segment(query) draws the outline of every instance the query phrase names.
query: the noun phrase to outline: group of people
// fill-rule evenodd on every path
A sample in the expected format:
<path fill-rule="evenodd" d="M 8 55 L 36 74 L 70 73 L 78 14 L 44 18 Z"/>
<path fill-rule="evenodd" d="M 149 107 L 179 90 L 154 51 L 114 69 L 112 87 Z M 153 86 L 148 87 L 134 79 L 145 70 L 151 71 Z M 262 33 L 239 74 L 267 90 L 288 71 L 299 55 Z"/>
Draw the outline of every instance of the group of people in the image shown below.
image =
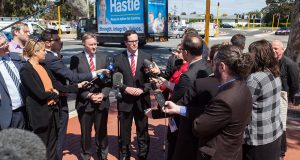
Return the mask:
<path fill-rule="evenodd" d="M 206 160 L 210 159 L 223 160 L 233 159 L 254 160 L 267 159 L 278 160 L 284 158 L 286 150 L 286 135 L 285 135 L 287 116 L 287 107 L 289 103 L 292 103 L 294 94 L 299 90 L 298 82 L 299 72 L 296 65 L 291 59 L 284 55 L 284 47 L 282 42 L 278 40 L 270 42 L 263 40 L 256 41 L 250 44 L 247 53 L 243 53 L 245 46 L 246 37 L 241 34 L 237 34 L 232 37 L 230 42 L 226 42 L 214 45 L 210 48 L 208 59 L 203 58 L 203 42 L 194 29 L 188 28 L 185 32 L 182 41 L 178 46 L 174 52 L 175 57 L 171 56 L 168 62 L 167 69 L 172 74 L 161 74 L 157 67 L 152 70 L 161 76 L 152 79 L 152 83 L 156 83 L 159 88 L 159 92 L 163 92 L 167 89 L 171 94 L 164 97 L 168 100 L 165 107 L 161 109 L 148 109 L 145 114 L 150 118 L 169 118 L 169 127 L 167 136 L 168 142 L 168 155 L 167 159 L 171 160 L 194 159 Z M 172 71 L 171 66 L 175 66 L 176 69 Z M 179 60 L 181 65 L 176 67 Z"/>
<path fill-rule="evenodd" d="M 167 159 L 174 160 L 192 159 L 209 160 L 235 159 L 252 160 L 267 159 L 278 160 L 283 157 L 286 150 L 286 142 L 285 131 L 287 103 L 293 101 L 293 96 L 298 90 L 298 70 L 294 62 L 284 55 L 284 46 L 278 39 L 271 43 L 265 40 L 253 42 L 248 49 L 249 53 L 243 53 L 245 46 L 245 36 L 240 34 L 233 36 L 230 43 L 218 44 L 211 47 L 209 53 L 203 40 L 194 29 L 189 28 L 185 32 L 181 42 L 168 60 L 167 68 L 164 73 L 155 65 L 148 74 L 143 63 L 146 59 L 152 61 L 152 56 L 138 49 L 139 38 L 137 33 L 133 30 L 129 30 L 124 33 L 124 42 L 126 46 L 126 50 L 114 57 L 115 70 L 123 75 L 123 85 L 120 89 L 122 97 L 117 101 L 118 112 L 119 132 L 118 143 L 120 160 L 129 160 L 131 156 L 131 129 L 133 118 L 136 126 L 138 153 L 138 160 L 146 160 L 149 152 L 150 138 L 148 132 L 148 118 L 169 118 L 167 139 L 168 143 Z M 93 154 L 92 137 L 92 130 L 94 125 L 96 150 L 99 160 L 107 160 L 108 150 L 107 123 L 110 104 L 109 97 L 109 92 L 112 86 L 111 82 L 96 77 L 100 74 L 111 74 L 107 69 L 107 57 L 97 51 L 97 38 L 95 34 L 85 33 L 82 38 L 83 51 L 71 57 L 69 69 L 63 64 L 60 52 L 63 46 L 57 30 L 48 29 L 44 31 L 40 37 L 29 39 L 28 28 L 25 23 L 18 23 L 12 29 L 13 40 L 9 44 L 4 34 L 0 34 L 0 130 L 11 128 L 18 128 L 31 131 L 40 137 L 46 148 L 46 157 L 50 160 L 62 159 L 62 154 L 68 119 L 68 108 L 67 99 L 68 93 L 76 93 L 76 108 L 80 125 L 81 135 L 81 158 L 85 160 L 91 159 Z M 155 84 L 158 89 L 154 92 L 162 92 L 167 100 L 164 107 L 160 109 L 151 108 L 150 91 L 149 83 Z"/>

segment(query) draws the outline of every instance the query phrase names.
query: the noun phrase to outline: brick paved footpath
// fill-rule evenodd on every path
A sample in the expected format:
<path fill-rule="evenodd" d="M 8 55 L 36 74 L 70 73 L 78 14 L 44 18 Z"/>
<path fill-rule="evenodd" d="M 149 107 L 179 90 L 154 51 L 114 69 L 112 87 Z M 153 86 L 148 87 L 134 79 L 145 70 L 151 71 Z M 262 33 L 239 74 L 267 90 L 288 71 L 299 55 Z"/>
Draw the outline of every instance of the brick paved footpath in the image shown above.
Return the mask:
<path fill-rule="evenodd" d="M 150 148 L 149 154 L 148 156 L 148 160 L 164 160 L 164 153 L 162 149 L 164 138 L 164 133 L 165 127 L 163 119 L 159 120 L 155 120 L 149 119 Z M 64 155 L 63 160 L 75 160 L 80 159 L 80 129 L 79 122 L 77 116 L 69 119 L 67 134 L 66 140 L 64 148 Z M 289 121 L 287 126 L 288 126 L 287 134 L 288 140 L 288 150 L 286 155 L 285 160 L 300 160 L 300 121 Z M 109 151 L 108 160 L 117 160 L 118 155 L 117 148 L 117 118 L 116 103 L 112 103 L 108 118 L 108 125 L 107 123 L 108 128 L 109 146 Z M 133 123 L 132 128 L 132 156 L 131 160 L 136 159 L 137 149 L 136 142 L 137 144 L 136 138 L 135 126 Z M 152 98 L 152 104 L 156 105 Z M 97 155 L 94 155 L 95 160 Z M 95 154 L 95 148 L 94 151 Z"/>

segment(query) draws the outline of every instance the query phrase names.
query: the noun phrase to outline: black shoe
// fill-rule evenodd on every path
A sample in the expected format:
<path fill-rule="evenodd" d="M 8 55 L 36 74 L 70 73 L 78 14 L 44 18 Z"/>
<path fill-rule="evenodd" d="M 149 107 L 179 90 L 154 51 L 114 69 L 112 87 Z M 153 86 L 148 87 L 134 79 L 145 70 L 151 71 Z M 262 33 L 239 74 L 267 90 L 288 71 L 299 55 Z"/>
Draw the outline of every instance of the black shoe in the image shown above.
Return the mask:
<path fill-rule="evenodd" d="M 92 157 L 88 154 L 85 154 L 81 153 L 81 156 L 82 160 L 90 160 L 91 158 Z"/>
<path fill-rule="evenodd" d="M 138 156 L 138 160 L 146 160 L 147 159 L 146 156 Z"/>
<path fill-rule="evenodd" d="M 130 160 L 130 155 L 120 153 L 120 155 L 119 160 Z"/>

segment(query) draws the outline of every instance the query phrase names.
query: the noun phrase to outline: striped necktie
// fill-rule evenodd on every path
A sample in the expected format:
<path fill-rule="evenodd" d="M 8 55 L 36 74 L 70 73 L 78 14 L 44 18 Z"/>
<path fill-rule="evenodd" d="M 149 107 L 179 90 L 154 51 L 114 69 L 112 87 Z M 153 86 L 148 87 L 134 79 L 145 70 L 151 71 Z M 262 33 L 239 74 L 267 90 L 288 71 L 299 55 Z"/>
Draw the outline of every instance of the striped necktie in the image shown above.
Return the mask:
<path fill-rule="evenodd" d="M 19 91 L 20 94 L 23 101 L 24 103 L 25 92 L 20 80 L 13 71 L 11 67 L 8 65 L 7 61 L 3 56 L 2 60 L 4 65 L 6 69 L 13 81 L 15 85 Z"/>
<path fill-rule="evenodd" d="M 133 77 L 135 77 L 136 68 L 135 65 L 135 61 L 134 57 L 135 59 L 135 54 L 132 53 L 131 56 L 131 69 Z"/>
<path fill-rule="evenodd" d="M 89 55 L 90 60 L 89 58 L 90 70 L 91 72 L 95 71 L 95 65 L 93 59 L 94 55 Z"/>

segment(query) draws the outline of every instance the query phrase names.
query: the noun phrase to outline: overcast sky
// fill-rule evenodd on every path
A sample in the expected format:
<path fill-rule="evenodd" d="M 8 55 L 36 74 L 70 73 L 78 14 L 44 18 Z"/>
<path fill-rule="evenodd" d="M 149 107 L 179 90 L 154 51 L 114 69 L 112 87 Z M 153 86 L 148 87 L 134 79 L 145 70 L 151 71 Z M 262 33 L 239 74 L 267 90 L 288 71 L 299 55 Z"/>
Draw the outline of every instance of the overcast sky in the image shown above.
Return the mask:
<path fill-rule="evenodd" d="M 260 10 L 266 6 L 265 0 L 211 0 L 211 13 L 215 15 L 216 15 L 217 11 L 217 3 L 220 2 L 220 15 L 226 13 L 230 15 L 232 15 L 235 13 L 246 13 L 250 11 L 259 10 Z M 205 7 L 206 0 L 168 0 L 169 6 L 168 12 L 172 13 L 172 15 L 174 11 L 173 10 L 175 4 L 177 9 L 177 14 L 180 14 L 181 12 L 185 12 L 188 14 L 195 11 L 198 13 L 205 13 L 205 11 L 206 5 Z"/>

